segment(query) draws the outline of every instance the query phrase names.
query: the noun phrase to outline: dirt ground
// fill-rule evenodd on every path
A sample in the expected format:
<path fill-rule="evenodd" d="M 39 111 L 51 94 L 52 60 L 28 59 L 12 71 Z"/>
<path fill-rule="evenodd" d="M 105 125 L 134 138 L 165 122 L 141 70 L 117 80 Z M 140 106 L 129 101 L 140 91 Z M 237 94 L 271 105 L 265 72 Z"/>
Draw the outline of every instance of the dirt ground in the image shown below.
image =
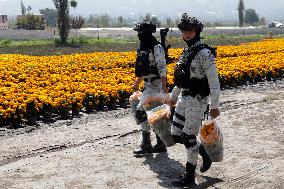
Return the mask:
<path fill-rule="evenodd" d="M 80 118 L 75 118 L 71 120 L 60 120 L 52 124 L 41 124 L 36 127 L 26 127 L 15 130 L 0 128 L 0 189 L 59 189 L 63 188 L 70 189 L 82 189 L 93 188 L 98 189 L 111 188 L 115 189 L 126 188 L 132 189 L 149 188 L 173 188 L 170 183 L 180 175 L 185 170 L 186 156 L 185 149 L 181 144 L 168 148 L 168 153 L 154 154 L 138 158 L 134 157 L 132 151 L 137 147 L 141 140 L 139 129 L 136 125 L 129 109 L 120 109 L 114 111 L 86 114 L 82 113 Z M 209 171 L 203 174 L 197 171 L 198 188 L 222 189 L 241 188 L 258 188 L 277 189 L 284 188 L 284 80 L 273 82 L 265 82 L 239 88 L 223 90 L 221 97 L 221 116 L 216 120 L 222 130 L 224 137 L 225 158 L 221 163 L 214 163 Z M 154 134 L 152 136 L 154 142 Z"/>

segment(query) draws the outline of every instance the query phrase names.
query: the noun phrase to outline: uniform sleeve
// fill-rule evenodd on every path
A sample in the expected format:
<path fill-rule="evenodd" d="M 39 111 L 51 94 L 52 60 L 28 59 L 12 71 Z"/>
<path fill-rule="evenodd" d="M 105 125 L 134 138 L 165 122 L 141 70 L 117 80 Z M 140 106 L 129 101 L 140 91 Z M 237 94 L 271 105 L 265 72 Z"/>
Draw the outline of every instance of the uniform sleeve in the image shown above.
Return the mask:
<path fill-rule="evenodd" d="M 154 56 L 159 75 L 161 76 L 159 77 L 166 77 L 167 75 L 167 68 L 165 56 L 165 52 L 162 46 L 160 45 L 156 45 L 154 48 Z"/>
<path fill-rule="evenodd" d="M 176 86 L 175 86 L 172 91 L 170 95 L 171 100 L 175 102 L 177 102 L 178 97 L 181 91 L 181 88 L 180 88 Z"/>
<path fill-rule="evenodd" d="M 215 58 L 212 53 L 207 49 L 203 49 L 205 50 L 200 51 L 203 61 L 203 66 L 206 76 L 207 77 L 210 90 L 211 108 L 212 109 L 217 109 L 219 106 L 220 86 L 219 79 L 218 77 L 218 74 L 215 62 Z"/>

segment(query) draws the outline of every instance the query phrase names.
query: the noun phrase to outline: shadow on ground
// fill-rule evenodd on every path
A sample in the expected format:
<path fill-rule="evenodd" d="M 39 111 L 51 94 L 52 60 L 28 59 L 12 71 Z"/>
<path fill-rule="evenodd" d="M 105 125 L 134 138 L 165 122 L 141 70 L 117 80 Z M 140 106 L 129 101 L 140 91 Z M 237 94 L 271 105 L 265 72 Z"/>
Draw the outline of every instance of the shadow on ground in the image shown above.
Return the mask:
<path fill-rule="evenodd" d="M 167 153 L 161 153 L 157 154 L 147 154 L 149 155 L 145 156 L 146 160 L 142 163 L 149 166 L 150 170 L 157 174 L 157 178 L 160 180 L 158 183 L 161 187 L 168 188 L 176 188 L 171 185 L 172 180 L 173 181 L 179 179 L 180 176 L 184 173 L 185 169 L 184 165 L 177 161 L 169 158 Z M 215 178 L 207 176 L 197 176 L 199 181 L 201 178 L 202 182 L 201 183 L 199 182 L 198 186 L 185 187 L 183 188 L 205 189 L 210 187 L 217 183 L 222 182 L 223 182 L 223 180 L 218 178 Z"/>

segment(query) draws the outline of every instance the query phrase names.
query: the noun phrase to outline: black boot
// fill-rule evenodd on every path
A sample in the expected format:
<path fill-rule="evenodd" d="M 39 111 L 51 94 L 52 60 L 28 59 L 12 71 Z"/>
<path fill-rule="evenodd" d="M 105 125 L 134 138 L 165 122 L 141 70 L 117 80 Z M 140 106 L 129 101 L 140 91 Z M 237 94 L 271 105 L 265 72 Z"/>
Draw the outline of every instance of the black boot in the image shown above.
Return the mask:
<path fill-rule="evenodd" d="M 200 168 L 200 172 L 203 173 L 207 171 L 211 166 L 212 162 L 210 158 L 203 145 L 201 144 L 199 148 L 199 153 L 202 157 L 202 161 L 203 161 L 201 166 Z"/>
<path fill-rule="evenodd" d="M 150 132 L 142 131 L 142 142 L 139 149 L 135 150 L 134 151 L 133 153 L 137 155 L 139 155 L 148 153 L 152 153 L 152 150 L 153 148 L 151 144 L 150 136 Z"/>
<path fill-rule="evenodd" d="M 156 133 L 157 144 L 153 147 L 152 153 L 156 153 L 167 152 L 167 149 L 164 143 Z"/>
<path fill-rule="evenodd" d="M 195 173 L 196 165 L 192 165 L 191 163 L 187 162 L 186 165 L 186 171 L 185 173 L 180 180 L 172 182 L 172 185 L 176 187 L 180 187 L 191 186 L 196 185 L 195 180 Z"/>

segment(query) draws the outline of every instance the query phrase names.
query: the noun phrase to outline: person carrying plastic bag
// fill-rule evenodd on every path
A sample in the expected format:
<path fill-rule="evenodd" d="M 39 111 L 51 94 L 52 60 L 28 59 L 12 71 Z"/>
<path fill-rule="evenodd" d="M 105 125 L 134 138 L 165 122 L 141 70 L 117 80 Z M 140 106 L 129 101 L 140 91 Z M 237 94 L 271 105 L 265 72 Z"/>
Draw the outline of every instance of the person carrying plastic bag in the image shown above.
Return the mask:
<path fill-rule="evenodd" d="M 134 30 L 138 32 L 138 37 L 140 41 L 140 46 L 137 51 L 137 55 L 135 67 L 135 73 L 136 79 L 134 84 L 132 87 L 135 92 L 139 90 L 139 86 L 142 81 L 144 81 L 144 90 L 140 98 L 143 99 L 151 94 L 156 93 L 167 93 L 166 83 L 167 69 L 165 54 L 165 52 L 163 48 L 152 34 L 156 32 L 156 25 L 148 20 L 143 20 L 145 21 L 135 24 Z M 134 155 L 140 155 L 150 153 L 158 153 L 167 151 L 166 147 L 162 140 L 156 135 L 157 140 L 157 144 L 152 148 L 150 137 L 150 128 L 149 124 L 147 120 L 147 115 L 142 103 L 140 102 L 137 106 L 135 117 L 142 130 L 142 142 L 139 149 L 133 151 Z"/>
<path fill-rule="evenodd" d="M 174 83 L 175 87 L 171 93 L 171 99 L 169 102 L 170 105 L 176 104 L 175 112 L 173 116 L 173 123 L 171 129 L 172 135 L 184 145 L 186 149 L 187 157 L 186 169 L 184 175 L 178 180 L 171 183 L 176 187 L 180 187 L 196 185 L 195 178 L 195 172 L 198 160 L 198 154 L 202 155 L 202 164 L 200 169 L 201 173 L 207 171 L 211 166 L 212 162 L 203 145 L 200 145 L 197 138 L 205 110 L 206 111 L 209 100 L 211 100 L 210 111 L 210 116 L 214 118 L 220 115 L 219 107 L 220 85 L 215 61 L 216 53 L 215 49 L 205 44 L 202 44 L 200 34 L 203 29 L 203 23 L 196 18 L 184 13 L 178 26 L 182 33 L 182 36 L 187 45 L 184 49 L 179 60 L 176 65 L 174 73 Z"/>

